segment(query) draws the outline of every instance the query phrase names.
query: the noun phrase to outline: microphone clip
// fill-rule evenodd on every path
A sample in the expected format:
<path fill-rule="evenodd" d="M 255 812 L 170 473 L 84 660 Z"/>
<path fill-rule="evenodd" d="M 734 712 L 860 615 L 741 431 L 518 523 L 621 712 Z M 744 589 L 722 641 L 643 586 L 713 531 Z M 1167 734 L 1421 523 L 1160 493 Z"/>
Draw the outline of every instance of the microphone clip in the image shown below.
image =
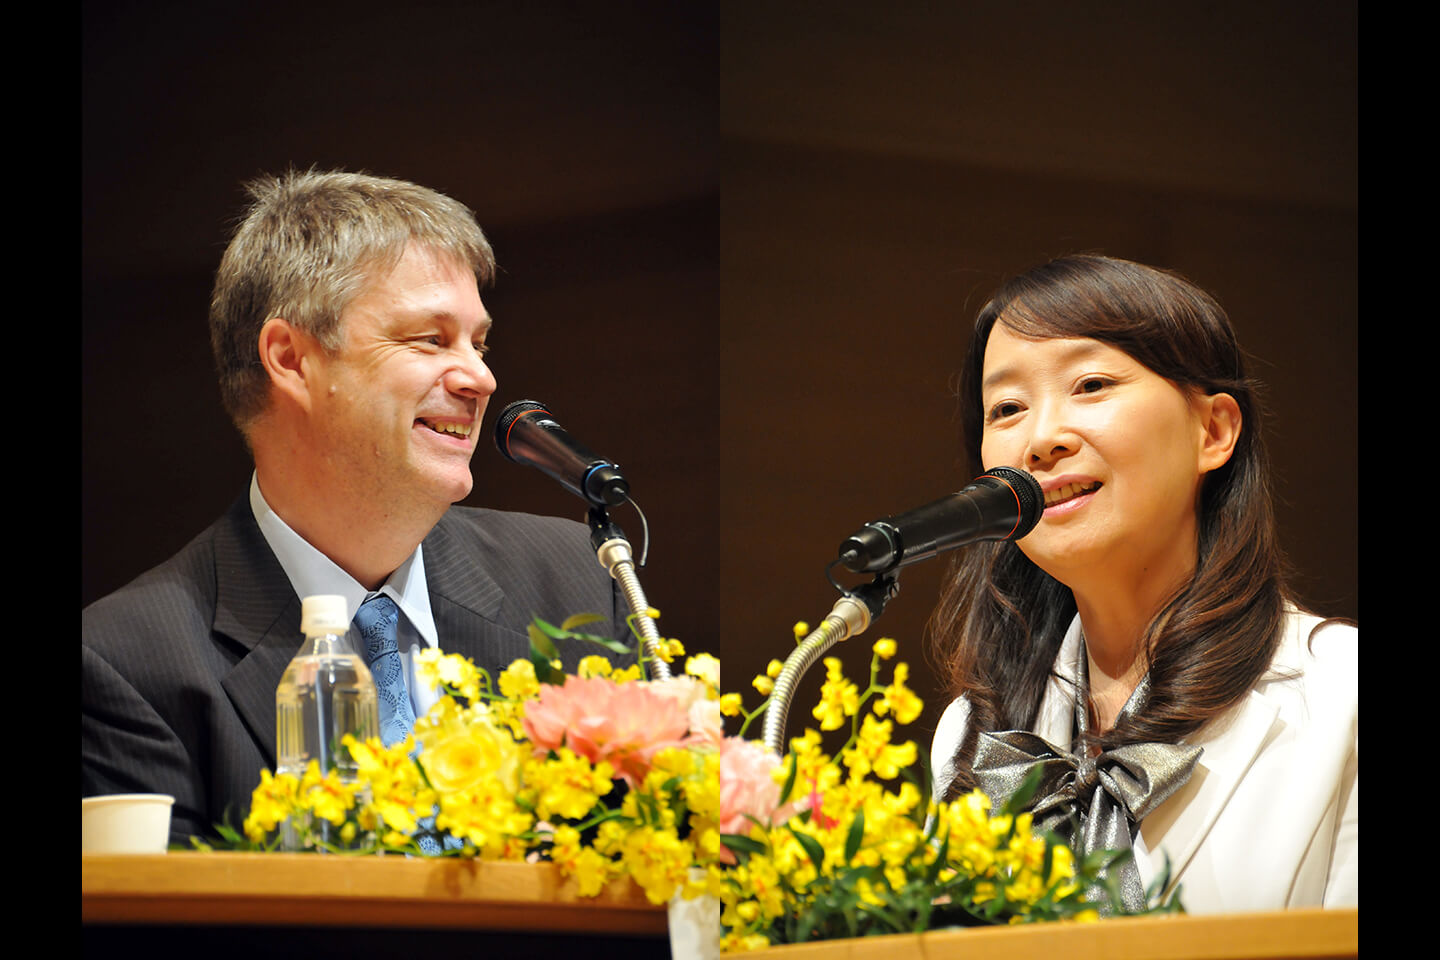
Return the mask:
<path fill-rule="evenodd" d="M 836 567 L 844 565 L 846 559 L 842 557 L 830 563 L 826 568 L 826 576 L 829 581 L 841 595 L 863 604 L 868 614 L 866 625 L 879 617 L 889 602 L 897 596 L 900 588 L 898 581 L 901 567 L 893 567 L 876 573 L 871 582 L 854 588 L 847 588 L 836 580 L 834 573 Z"/>

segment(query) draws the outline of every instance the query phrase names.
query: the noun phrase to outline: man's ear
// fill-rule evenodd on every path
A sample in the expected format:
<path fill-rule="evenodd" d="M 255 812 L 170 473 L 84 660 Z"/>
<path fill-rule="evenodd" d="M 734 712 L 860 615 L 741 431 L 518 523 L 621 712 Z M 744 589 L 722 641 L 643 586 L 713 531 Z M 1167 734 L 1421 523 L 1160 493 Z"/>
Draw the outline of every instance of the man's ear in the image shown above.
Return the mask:
<path fill-rule="evenodd" d="M 310 369 L 306 362 L 307 356 L 320 346 L 312 337 L 280 317 L 272 317 L 263 324 L 258 341 L 259 357 L 274 389 L 308 412 L 311 402 L 309 377 Z"/>
<path fill-rule="evenodd" d="M 1243 428 L 1242 415 L 1236 400 L 1229 393 L 1217 393 L 1197 398 L 1204 433 L 1202 437 L 1199 461 L 1201 473 L 1208 473 L 1225 465 L 1232 456 Z"/>

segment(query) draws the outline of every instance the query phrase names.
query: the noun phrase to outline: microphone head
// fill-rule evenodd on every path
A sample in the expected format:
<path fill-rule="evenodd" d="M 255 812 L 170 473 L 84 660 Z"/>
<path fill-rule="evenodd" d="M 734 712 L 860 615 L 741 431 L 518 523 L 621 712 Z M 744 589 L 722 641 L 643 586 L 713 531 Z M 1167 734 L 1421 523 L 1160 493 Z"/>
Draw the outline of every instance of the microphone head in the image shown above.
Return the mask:
<path fill-rule="evenodd" d="M 511 462 L 534 467 L 549 475 L 567 489 L 597 506 L 616 506 L 628 499 L 629 485 L 617 464 L 601 458 L 569 436 L 543 404 L 528 400 L 511 402 L 501 413 L 495 425 L 494 440 L 499 452 Z"/>
<path fill-rule="evenodd" d="M 494 441 L 500 453 L 508 460 L 524 465 L 525 461 L 518 458 L 508 449 L 511 430 L 517 421 L 527 415 L 538 412 L 548 418 L 553 417 L 542 404 L 529 400 L 518 400 L 509 404 L 504 408 L 496 422 L 494 433 Z"/>
<path fill-rule="evenodd" d="M 997 467 L 978 476 L 962 490 L 912 511 L 868 523 L 840 544 L 839 562 L 855 573 L 878 573 L 908 565 L 977 540 L 1014 541 L 1028 534 L 1040 520 L 1045 505 L 1041 486 L 1030 473 L 1007 467 Z"/>
<path fill-rule="evenodd" d="M 1044 496 L 1040 484 L 1030 473 L 1004 466 L 999 466 L 986 471 L 980 476 L 993 478 L 1005 484 L 1015 493 L 1019 507 L 1019 518 L 1014 530 L 1002 539 L 1006 540 L 1017 540 L 1027 535 L 1038 523 L 1044 511 Z"/>

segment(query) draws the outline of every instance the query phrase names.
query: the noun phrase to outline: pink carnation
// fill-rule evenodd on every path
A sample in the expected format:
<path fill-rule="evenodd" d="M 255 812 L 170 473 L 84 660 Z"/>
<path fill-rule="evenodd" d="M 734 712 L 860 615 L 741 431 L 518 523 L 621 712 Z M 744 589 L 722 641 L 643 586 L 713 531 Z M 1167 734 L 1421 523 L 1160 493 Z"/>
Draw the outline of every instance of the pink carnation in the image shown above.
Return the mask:
<path fill-rule="evenodd" d="M 526 702 L 523 724 L 526 734 L 539 754 L 565 746 L 595 764 L 606 761 L 633 786 L 644 778 L 656 751 L 681 744 L 685 739 L 689 722 L 685 706 L 674 698 L 656 694 L 640 683 L 618 683 L 603 677 L 583 678 L 571 675 L 562 686 L 544 684 L 537 698 Z"/>
<path fill-rule="evenodd" d="M 796 802 L 780 807 L 780 785 L 776 783 L 772 774 L 780 765 L 780 758 L 759 743 L 735 737 L 727 737 L 720 744 L 720 806 L 719 829 L 721 834 L 747 834 L 754 824 L 746 815 L 753 816 L 763 824 L 781 824 L 798 810 Z M 721 860 L 733 864 L 733 855 L 722 846 Z"/>

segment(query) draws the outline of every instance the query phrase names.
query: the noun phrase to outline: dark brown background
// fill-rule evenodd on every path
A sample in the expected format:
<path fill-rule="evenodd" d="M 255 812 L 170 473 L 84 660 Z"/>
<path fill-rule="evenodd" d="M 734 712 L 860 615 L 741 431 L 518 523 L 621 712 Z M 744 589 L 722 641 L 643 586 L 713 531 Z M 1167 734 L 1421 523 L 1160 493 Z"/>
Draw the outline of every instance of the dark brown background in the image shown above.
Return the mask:
<path fill-rule="evenodd" d="M 651 524 L 650 562 L 641 577 L 666 633 L 723 658 L 727 689 L 743 690 L 768 659 L 788 652 L 794 620 L 819 621 L 836 598 L 823 573 L 839 542 L 860 523 L 930 501 L 963 484 L 952 383 L 974 314 L 1003 276 L 1061 252 L 1096 251 L 1181 270 L 1221 299 L 1268 386 L 1283 538 L 1300 571 L 1299 592 L 1320 613 L 1358 616 L 1357 526 L 1358 172 L 1356 12 L 1353 3 L 1011 3 L 475 3 L 246 5 L 221 15 L 180 4 L 86 4 L 83 41 L 83 605 L 175 552 L 244 489 L 250 465 L 217 400 L 204 322 L 209 286 L 246 178 L 292 165 L 361 169 L 429 184 L 471 205 L 493 241 L 504 273 L 485 299 L 497 318 L 493 412 L 515 398 L 545 399 L 575 436 L 623 465 Z M 922 631 L 945 564 L 911 566 L 883 620 L 839 650 L 857 675 L 875 638 L 895 635 L 930 708 L 913 735 L 925 743 L 942 702 L 922 661 Z M 476 458 L 473 503 L 583 518 L 583 504 L 539 473 L 503 462 L 487 439 Z M 623 509 L 614 515 L 639 547 L 639 518 Z M 798 700 L 810 703 L 818 668 Z"/>

